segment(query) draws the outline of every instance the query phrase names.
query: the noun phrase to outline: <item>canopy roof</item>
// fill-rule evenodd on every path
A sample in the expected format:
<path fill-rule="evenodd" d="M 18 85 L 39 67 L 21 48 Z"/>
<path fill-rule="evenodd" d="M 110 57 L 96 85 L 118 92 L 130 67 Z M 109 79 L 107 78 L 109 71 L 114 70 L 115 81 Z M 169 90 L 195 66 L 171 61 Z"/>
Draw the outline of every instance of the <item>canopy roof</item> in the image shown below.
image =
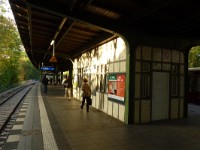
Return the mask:
<path fill-rule="evenodd" d="M 51 57 L 53 48 L 50 44 L 52 40 L 55 40 L 55 54 L 57 57 L 60 69 L 66 70 L 67 65 L 63 66 L 61 64 L 66 64 L 68 60 L 66 58 L 72 59 L 86 51 L 118 36 L 118 33 L 122 34 L 130 29 L 138 33 L 164 37 L 174 37 L 186 39 L 200 39 L 200 17 L 199 0 L 9 0 L 21 38 L 27 53 L 34 66 L 39 67 L 43 61 L 43 63 L 48 64 Z"/>

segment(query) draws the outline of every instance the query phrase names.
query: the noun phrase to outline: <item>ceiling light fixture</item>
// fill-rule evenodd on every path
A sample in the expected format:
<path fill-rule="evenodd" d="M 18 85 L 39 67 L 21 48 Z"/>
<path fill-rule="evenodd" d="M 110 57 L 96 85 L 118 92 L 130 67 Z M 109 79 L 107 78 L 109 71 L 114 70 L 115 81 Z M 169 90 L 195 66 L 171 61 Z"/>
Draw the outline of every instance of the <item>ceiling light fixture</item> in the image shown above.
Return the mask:
<path fill-rule="evenodd" d="M 50 45 L 53 45 L 53 55 L 49 61 L 49 62 L 54 63 L 58 62 L 57 61 L 57 58 L 55 56 L 55 41 L 53 39 Z"/>

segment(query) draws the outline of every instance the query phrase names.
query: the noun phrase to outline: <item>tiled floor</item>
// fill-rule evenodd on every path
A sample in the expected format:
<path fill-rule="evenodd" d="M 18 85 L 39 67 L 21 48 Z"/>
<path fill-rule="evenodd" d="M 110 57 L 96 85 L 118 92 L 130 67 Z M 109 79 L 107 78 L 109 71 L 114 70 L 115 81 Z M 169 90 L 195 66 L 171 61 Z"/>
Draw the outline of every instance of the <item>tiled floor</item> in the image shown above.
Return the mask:
<path fill-rule="evenodd" d="M 27 118 L 20 118 L 16 119 L 21 122 L 24 120 L 24 124 L 22 130 L 20 126 L 15 126 L 17 130 L 21 130 L 20 137 L 20 141 L 18 145 L 19 150 L 29 149 L 32 150 L 55 149 L 64 150 L 136 150 L 200 150 L 200 113 L 194 109 L 189 109 L 191 115 L 186 119 L 167 121 L 161 121 L 153 123 L 141 125 L 127 125 L 116 119 L 94 108 L 91 108 L 89 113 L 84 110 L 80 109 L 81 102 L 75 99 L 68 101 L 64 99 L 63 91 L 62 87 L 50 86 L 46 95 L 40 96 L 32 96 L 37 94 L 37 88 L 31 90 L 33 95 L 27 96 L 30 100 L 26 114 L 22 114 Z M 15 139 L 19 138 L 17 134 Z"/>

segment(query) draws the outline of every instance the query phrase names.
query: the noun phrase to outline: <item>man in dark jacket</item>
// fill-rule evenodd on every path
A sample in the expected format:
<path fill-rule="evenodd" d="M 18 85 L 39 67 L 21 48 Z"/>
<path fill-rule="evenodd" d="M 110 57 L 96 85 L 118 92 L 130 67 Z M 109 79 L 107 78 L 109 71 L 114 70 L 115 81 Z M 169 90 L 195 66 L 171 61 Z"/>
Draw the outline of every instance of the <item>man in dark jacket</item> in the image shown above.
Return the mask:
<path fill-rule="evenodd" d="M 44 93 L 48 93 L 47 92 L 48 78 L 47 80 L 46 76 L 44 76 L 42 80 L 43 87 L 44 91 Z"/>

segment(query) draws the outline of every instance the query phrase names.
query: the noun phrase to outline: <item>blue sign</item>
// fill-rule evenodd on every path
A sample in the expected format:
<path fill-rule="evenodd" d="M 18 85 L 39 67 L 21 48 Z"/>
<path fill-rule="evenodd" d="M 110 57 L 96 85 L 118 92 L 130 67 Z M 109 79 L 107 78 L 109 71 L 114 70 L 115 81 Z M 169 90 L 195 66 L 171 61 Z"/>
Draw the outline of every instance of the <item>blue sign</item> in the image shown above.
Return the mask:
<path fill-rule="evenodd" d="M 47 67 L 43 66 L 45 67 L 41 67 L 41 70 L 46 71 L 54 71 L 54 68 L 53 67 L 49 67 L 45 66 Z"/>

